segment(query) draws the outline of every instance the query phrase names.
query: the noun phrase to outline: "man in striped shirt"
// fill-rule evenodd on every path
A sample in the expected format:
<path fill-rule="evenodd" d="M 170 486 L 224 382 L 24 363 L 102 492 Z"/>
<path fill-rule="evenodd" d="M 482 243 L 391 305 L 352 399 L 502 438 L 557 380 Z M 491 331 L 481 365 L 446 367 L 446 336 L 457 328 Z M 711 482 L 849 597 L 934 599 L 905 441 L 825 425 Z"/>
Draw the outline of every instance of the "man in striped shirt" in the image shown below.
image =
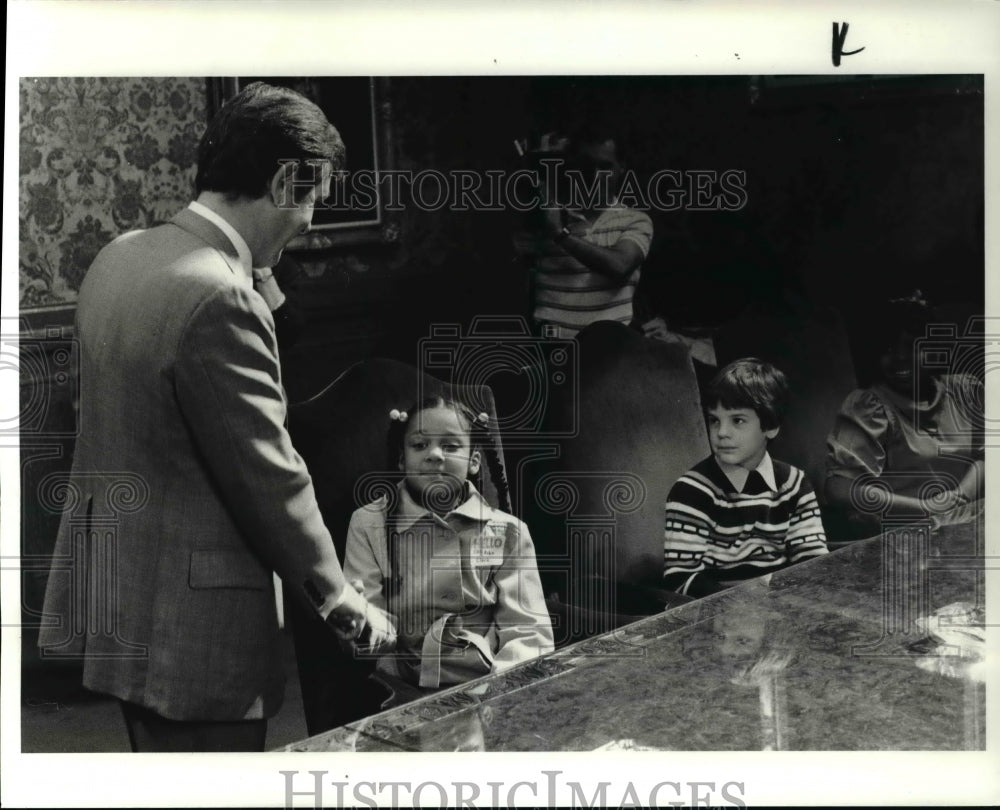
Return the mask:
<path fill-rule="evenodd" d="M 545 196 L 543 240 L 537 244 L 533 272 L 533 318 L 540 330 L 564 338 L 572 337 L 591 322 L 610 320 L 630 324 L 633 319 L 632 303 L 642 264 L 649 251 L 653 233 L 652 223 L 648 215 L 619 203 L 615 195 L 623 177 L 614 139 L 596 136 L 578 142 L 569 173 L 569 194 L 566 204 L 556 204 L 553 189 Z"/>
<path fill-rule="evenodd" d="M 671 489 L 666 505 L 664 585 L 690 596 L 705 596 L 741 581 L 773 571 L 802 560 L 828 553 L 817 497 L 802 470 L 770 457 L 766 444 L 778 434 L 787 396 L 787 382 L 782 371 L 753 357 L 735 361 L 721 370 L 711 382 L 705 396 L 712 454 L 680 478 Z"/>

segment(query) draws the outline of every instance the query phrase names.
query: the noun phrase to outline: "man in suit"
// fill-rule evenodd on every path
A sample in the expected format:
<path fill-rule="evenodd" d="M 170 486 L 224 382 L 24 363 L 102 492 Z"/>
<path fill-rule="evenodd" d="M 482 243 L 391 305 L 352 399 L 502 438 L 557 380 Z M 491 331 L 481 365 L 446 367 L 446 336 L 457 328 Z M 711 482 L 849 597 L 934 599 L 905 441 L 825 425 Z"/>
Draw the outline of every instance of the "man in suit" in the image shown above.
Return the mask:
<path fill-rule="evenodd" d="M 321 518 L 308 470 L 289 440 L 274 325 L 268 305 L 253 285 L 254 270 L 274 266 L 287 242 L 310 227 L 314 207 L 328 193 L 332 175 L 343 163 L 344 145 L 318 106 L 292 91 L 255 82 L 228 102 L 210 124 L 199 146 L 195 201 L 167 224 L 120 237 L 98 254 L 81 286 L 75 323 L 80 352 L 79 435 L 45 601 L 46 624 L 38 640 L 44 656 L 82 656 L 84 686 L 120 699 L 134 750 L 263 750 L 267 718 L 279 710 L 284 688 L 272 571 L 279 573 L 285 588 L 329 624 L 331 644 L 351 645 L 393 633 L 387 619 L 346 583 L 330 535 Z"/>

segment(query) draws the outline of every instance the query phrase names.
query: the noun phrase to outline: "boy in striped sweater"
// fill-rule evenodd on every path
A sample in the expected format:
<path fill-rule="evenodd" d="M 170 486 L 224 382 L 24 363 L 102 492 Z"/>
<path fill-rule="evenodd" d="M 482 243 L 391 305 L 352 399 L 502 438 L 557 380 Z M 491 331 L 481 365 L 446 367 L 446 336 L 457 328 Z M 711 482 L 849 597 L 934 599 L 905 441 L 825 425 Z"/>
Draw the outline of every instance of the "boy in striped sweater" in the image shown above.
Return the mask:
<path fill-rule="evenodd" d="M 778 435 L 789 388 L 784 374 L 772 365 L 754 358 L 743 358 L 724 367 L 709 384 L 705 401 L 712 455 L 683 475 L 672 487 L 666 503 L 664 585 L 692 597 L 705 596 L 745 580 L 827 552 L 826 541 L 816 496 L 802 470 L 770 457 L 766 443 Z"/>

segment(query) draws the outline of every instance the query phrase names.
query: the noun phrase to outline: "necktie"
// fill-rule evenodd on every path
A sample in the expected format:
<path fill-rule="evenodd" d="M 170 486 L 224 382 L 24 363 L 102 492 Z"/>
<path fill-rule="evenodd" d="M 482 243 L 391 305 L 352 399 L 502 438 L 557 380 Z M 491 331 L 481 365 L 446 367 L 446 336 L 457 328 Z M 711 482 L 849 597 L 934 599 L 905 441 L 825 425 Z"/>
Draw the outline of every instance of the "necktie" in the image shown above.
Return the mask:
<path fill-rule="evenodd" d="M 748 495 L 756 495 L 763 494 L 769 491 L 769 490 L 761 474 L 756 470 L 750 471 L 742 489 L 742 493 Z"/>

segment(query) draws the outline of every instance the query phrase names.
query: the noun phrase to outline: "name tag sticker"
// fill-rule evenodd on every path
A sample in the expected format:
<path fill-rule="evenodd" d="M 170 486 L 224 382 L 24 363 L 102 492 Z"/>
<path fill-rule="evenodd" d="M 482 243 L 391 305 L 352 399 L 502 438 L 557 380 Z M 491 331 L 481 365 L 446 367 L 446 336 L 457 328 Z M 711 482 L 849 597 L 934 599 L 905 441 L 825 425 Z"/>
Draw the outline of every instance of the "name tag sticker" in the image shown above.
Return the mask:
<path fill-rule="evenodd" d="M 504 536 L 496 534 L 488 528 L 480 535 L 472 539 L 471 548 L 471 554 L 473 565 L 479 567 L 495 566 L 502 563 L 504 556 Z"/>

